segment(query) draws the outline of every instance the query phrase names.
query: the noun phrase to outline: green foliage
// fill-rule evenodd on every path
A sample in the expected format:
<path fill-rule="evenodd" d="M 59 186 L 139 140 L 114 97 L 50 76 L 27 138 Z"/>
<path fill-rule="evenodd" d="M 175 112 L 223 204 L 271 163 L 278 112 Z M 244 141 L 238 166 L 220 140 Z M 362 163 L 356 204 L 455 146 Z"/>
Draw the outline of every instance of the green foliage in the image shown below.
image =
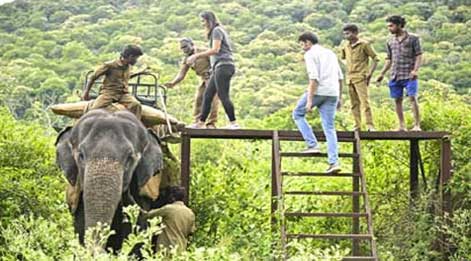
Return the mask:
<path fill-rule="evenodd" d="M 293 92 L 285 92 L 305 83 L 305 75 L 296 38 L 301 31 L 312 30 L 319 34 L 321 43 L 334 48 L 342 40 L 341 27 L 345 22 L 355 22 L 360 25 L 363 35 L 374 43 L 375 48 L 382 53 L 388 33 L 385 26 L 384 17 L 394 13 L 404 14 L 407 18 L 409 31 L 419 34 L 422 38 L 425 52 L 425 63 L 422 74 L 423 79 L 437 79 L 452 86 L 461 93 L 469 93 L 470 82 L 468 77 L 471 69 L 466 61 L 470 60 L 469 27 L 470 8 L 457 1 L 447 5 L 427 2 L 410 2 L 398 0 L 387 2 L 373 0 L 351 1 L 292 1 L 288 3 L 263 0 L 257 1 L 214 2 L 198 1 L 118 1 L 114 4 L 106 1 L 75 1 L 73 5 L 42 0 L 33 4 L 27 1 L 18 1 L 0 6 L 2 22 L 0 27 L 2 60 L 0 67 L 6 78 L 15 79 L 0 83 L 7 88 L 14 89 L 24 87 L 28 88 L 25 94 L 34 99 L 39 99 L 46 106 L 53 102 L 62 101 L 79 88 L 84 73 L 99 64 L 115 57 L 125 43 L 139 43 L 152 58 L 144 61 L 162 75 L 162 80 L 170 79 L 176 73 L 181 56 L 178 47 L 178 38 L 189 36 L 197 40 L 199 45 L 207 45 L 197 13 L 206 9 L 214 10 L 228 30 L 234 43 L 239 73 L 234 80 L 233 96 L 236 104 L 241 104 L 237 112 L 241 118 L 260 118 L 296 101 Z M 56 76 L 67 80 L 67 90 L 59 87 L 54 99 L 42 99 L 37 90 L 48 79 Z M 172 90 L 170 94 L 180 100 L 192 99 L 192 91 L 176 92 Z M 33 103 L 27 102 L 15 109 L 17 116 L 24 117 L 24 113 Z M 20 59 L 27 61 L 20 70 L 8 70 L 10 64 Z M 12 94 L 6 94 L 1 100 L 7 107 L 12 107 L 12 101 L 18 98 Z M 185 80 L 180 88 L 191 91 L 195 82 Z M 444 48 L 436 48 L 444 41 L 454 43 Z M 170 105 L 170 110 L 178 110 L 177 105 Z M 266 100 L 275 93 L 278 98 Z M 187 115 L 176 115 L 183 119 Z"/>
<path fill-rule="evenodd" d="M 3 108 L 0 111 L 0 160 L 0 208 L 2 211 L 0 218 L 0 224 L 8 224 L 13 218 L 22 214 L 33 214 L 45 216 L 54 216 L 57 212 L 57 207 L 64 208 L 64 203 L 62 197 L 63 181 L 59 172 L 54 165 L 54 150 L 51 143 L 51 138 L 43 136 L 46 132 L 38 125 L 21 123 L 14 120 L 12 116 Z M 44 188 L 50 188 L 45 191 Z"/>
<path fill-rule="evenodd" d="M 0 6 L 0 114 L 0 254 L 5 260 L 25 259 L 43 259 L 126 260 L 128 251 L 138 242 L 147 245 L 149 259 L 163 258 L 162 254 L 150 257 L 148 235 L 158 230 L 132 235 L 122 252 L 115 256 L 79 246 L 72 229 L 72 222 L 63 199 L 64 180 L 54 164 L 54 134 L 50 131 L 52 126 L 66 124 L 67 120 L 53 115 L 46 109 L 51 103 L 77 101 L 75 91 L 81 90 L 84 74 L 101 63 L 116 58 L 125 43 L 142 44 L 145 53 L 137 66 L 146 64 L 159 74 L 161 83 L 172 79 L 178 70 L 182 56 L 178 44 L 179 37 L 192 37 L 199 46 L 208 45 L 197 13 L 209 9 L 214 10 L 229 33 L 234 44 L 237 72 L 232 84 L 231 93 L 238 117 L 245 127 L 257 129 L 296 129 L 290 114 L 296 102 L 306 86 L 306 75 L 301 51 L 296 41 L 298 34 L 307 30 L 317 33 L 323 45 L 334 48 L 342 41 L 341 26 L 348 22 L 359 23 L 361 36 L 371 41 L 381 58 L 385 58 L 385 42 L 389 36 L 384 18 L 391 14 L 404 14 L 408 21 L 407 30 L 420 35 L 425 52 L 423 65 L 420 71 L 420 100 L 423 130 L 450 130 L 453 149 L 454 177 L 448 187 L 452 191 L 455 215 L 445 220 L 438 220 L 430 209 L 437 209 L 437 193 L 434 189 L 439 166 L 439 143 L 425 141 L 420 143 L 426 176 L 427 190 L 422 193 L 422 201 L 413 208 L 409 208 L 408 167 L 409 148 L 406 142 L 389 141 L 363 142 L 364 162 L 373 211 L 379 254 L 382 260 L 423 260 L 443 258 L 433 247 L 437 233 L 442 232 L 449 236 L 448 248 L 454 250 L 452 260 L 467 260 L 471 251 L 469 239 L 471 192 L 471 108 L 470 104 L 471 68 L 470 28 L 471 8 L 462 1 L 415 2 L 399 0 L 385 2 L 377 0 L 312 1 L 250 0 L 224 1 L 171 1 L 129 0 L 56 2 L 48 0 L 28 1 L 19 0 Z M 194 141 L 192 147 L 191 207 L 196 213 L 198 228 L 188 251 L 173 260 L 256 260 L 274 258 L 279 252 L 273 253 L 270 246 L 279 237 L 270 233 L 270 143 L 237 141 Z M 337 260 L 350 251 L 350 242 L 323 243 L 309 241 L 291 243 L 292 260 Z M 182 120 L 191 121 L 192 98 L 199 79 L 191 71 L 179 87 L 169 90 L 169 111 Z M 391 130 L 397 124 L 386 86 L 370 88 L 375 122 L 379 130 Z M 345 213 L 352 209 L 350 203 L 337 199 L 306 198 L 288 202 L 294 208 L 307 211 L 333 210 Z M 320 219 L 300 222 L 293 220 L 292 229 L 312 232 L 349 231 L 351 224 L 346 221 Z M 313 182 L 306 180 L 287 180 L 287 186 L 303 189 L 349 190 L 346 182 Z M 336 125 L 339 130 L 349 130 L 353 123 L 347 98 L 343 110 L 337 114 Z M 293 161 L 283 166 L 298 170 L 324 170 L 325 162 Z M 319 117 L 315 112 L 307 117 L 314 129 L 321 129 Z M 302 149 L 302 143 L 281 145 L 288 150 Z M 406 111 L 406 121 L 412 123 L 411 112 Z M 111 231 L 103 231 L 104 238 Z M 341 150 L 352 150 L 347 145 Z"/>
<path fill-rule="evenodd" d="M 462 260 L 471 259 L 471 252 L 469 251 L 471 247 L 471 240 L 469 236 L 471 233 L 471 226 L 469 225 L 471 222 L 471 213 L 470 209 L 460 209 L 454 213 L 451 218 L 448 214 L 444 220 L 440 220 L 442 225 L 437 229 L 442 232 L 447 236 L 447 248 L 457 250 L 452 256 L 450 260 L 457 261 Z"/>

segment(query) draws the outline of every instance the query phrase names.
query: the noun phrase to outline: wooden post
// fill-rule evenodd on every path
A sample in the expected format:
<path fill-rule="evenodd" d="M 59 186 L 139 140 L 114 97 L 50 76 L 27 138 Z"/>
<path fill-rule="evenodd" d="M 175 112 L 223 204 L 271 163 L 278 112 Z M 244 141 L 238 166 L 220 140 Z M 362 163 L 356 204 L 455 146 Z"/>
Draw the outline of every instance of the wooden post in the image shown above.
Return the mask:
<path fill-rule="evenodd" d="M 182 137 L 181 144 L 181 186 L 185 187 L 186 193 L 184 201 L 186 205 L 189 205 L 190 183 L 190 171 L 191 143 L 191 139 L 189 135 L 184 131 L 182 131 L 181 136 Z"/>
<path fill-rule="evenodd" d="M 359 158 L 356 156 L 353 160 L 353 173 L 352 188 L 354 192 L 360 192 L 360 178 L 359 176 L 361 171 L 360 166 Z M 352 198 L 352 213 L 360 213 L 360 197 L 358 194 L 354 194 Z M 352 256 L 361 256 L 360 241 L 357 239 L 352 239 Z M 359 217 L 352 217 L 352 234 L 360 234 L 360 221 Z M 353 153 L 356 154 L 360 153 L 357 146 L 357 140 L 353 145 Z M 355 135 L 358 136 L 360 135 Z"/>
<path fill-rule="evenodd" d="M 441 160 L 440 171 L 441 175 L 440 180 L 440 187 L 442 206 L 442 211 L 447 213 L 452 214 L 452 207 L 451 194 L 450 190 L 446 188 L 446 186 L 450 180 L 452 176 L 451 152 L 451 143 L 449 137 L 445 137 L 441 142 Z"/>
<path fill-rule="evenodd" d="M 272 234 L 274 238 L 277 238 L 278 230 L 280 228 L 281 245 L 284 251 L 285 240 L 284 229 L 284 224 L 281 223 L 284 221 L 276 219 L 278 214 L 279 216 L 281 209 L 280 199 L 281 193 L 281 175 L 280 146 L 279 139 L 277 131 L 273 131 L 272 144 L 272 175 L 271 212 Z M 276 240 L 272 240 L 272 249 L 276 251 L 277 245 Z M 278 227 L 278 221 L 280 221 L 280 226 Z"/>
<path fill-rule="evenodd" d="M 410 201 L 411 205 L 413 205 L 415 200 L 416 200 L 420 193 L 419 188 L 419 144 L 418 140 L 415 139 L 411 139 L 410 142 Z"/>
<path fill-rule="evenodd" d="M 451 142 L 448 136 L 441 139 L 441 149 L 440 172 L 440 182 L 439 186 L 440 200 L 440 213 L 443 217 L 446 213 L 451 217 L 453 209 L 451 191 L 447 186 L 452 176 L 451 151 Z M 447 247 L 447 242 L 448 238 L 443 234 L 441 234 L 440 238 L 442 254 L 447 258 L 449 257 L 450 251 Z M 450 222 L 448 225 L 452 225 Z"/>

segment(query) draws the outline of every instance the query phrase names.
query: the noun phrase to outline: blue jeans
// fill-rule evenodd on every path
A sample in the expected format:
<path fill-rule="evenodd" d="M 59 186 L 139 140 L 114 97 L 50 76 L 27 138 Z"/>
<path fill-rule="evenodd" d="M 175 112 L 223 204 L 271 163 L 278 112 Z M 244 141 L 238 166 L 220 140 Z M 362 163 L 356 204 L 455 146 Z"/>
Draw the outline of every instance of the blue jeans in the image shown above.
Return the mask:
<path fill-rule="evenodd" d="M 334 164 L 338 163 L 338 153 L 337 136 L 335 128 L 335 114 L 338 101 L 338 97 L 332 96 L 321 96 L 315 95 L 313 98 L 313 106 L 318 108 L 321 118 L 322 126 L 327 142 L 328 164 Z M 306 112 L 307 92 L 305 92 L 301 97 L 297 104 L 297 105 L 292 114 L 294 120 L 306 143 L 309 148 L 318 146 L 317 140 L 312 130 L 305 117 Z"/>

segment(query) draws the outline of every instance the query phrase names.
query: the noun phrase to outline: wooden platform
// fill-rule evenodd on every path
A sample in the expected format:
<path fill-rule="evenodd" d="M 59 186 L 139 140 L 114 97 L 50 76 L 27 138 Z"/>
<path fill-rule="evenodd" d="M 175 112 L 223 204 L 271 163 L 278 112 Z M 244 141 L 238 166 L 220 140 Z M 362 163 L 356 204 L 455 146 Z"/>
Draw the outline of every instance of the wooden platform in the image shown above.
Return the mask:
<path fill-rule="evenodd" d="M 408 131 L 403 132 L 395 131 L 375 131 L 371 132 L 360 132 L 360 140 L 374 141 L 375 140 L 401 140 L 410 142 L 410 186 L 411 202 L 419 195 L 419 168 L 422 164 L 419 147 L 419 141 L 434 140 L 440 141 L 440 172 L 438 178 L 438 188 L 442 205 L 442 212 L 451 212 L 452 208 L 451 201 L 451 192 L 444 188 L 452 176 L 450 133 L 445 131 L 422 131 L 418 132 Z M 183 128 L 181 131 L 181 179 L 182 185 L 189 191 L 190 179 L 191 139 L 237 139 L 260 140 L 272 140 L 274 130 L 264 130 L 242 129 L 233 130 L 227 129 L 197 129 Z M 280 140 L 297 140 L 302 141 L 303 139 L 299 131 L 295 130 L 281 130 L 277 132 Z M 355 136 L 353 131 L 337 131 L 338 140 L 353 140 Z M 322 131 L 313 131 L 319 141 L 325 141 L 325 137 Z M 188 203 L 188 194 L 185 200 Z M 426 174 L 422 170 L 422 175 Z"/>
<path fill-rule="evenodd" d="M 273 130 L 263 130 L 241 129 L 236 130 L 224 129 L 194 129 L 186 128 L 182 130 L 182 136 L 188 136 L 192 138 L 226 139 L 272 139 Z M 431 132 L 425 131 L 416 132 L 410 131 L 403 132 L 395 131 L 378 131 L 368 132 L 360 132 L 360 140 L 426 140 L 441 139 L 450 135 L 450 132 L 440 131 L 435 131 Z M 299 131 L 295 130 L 280 130 L 278 131 L 280 139 L 287 140 L 302 140 L 302 137 Z M 337 135 L 339 139 L 354 139 L 354 131 L 338 131 Z M 314 133 L 319 140 L 325 140 L 324 132 L 320 131 L 314 131 Z"/>
<path fill-rule="evenodd" d="M 411 204 L 415 201 L 420 194 L 419 183 L 419 171 L 420 169 L 424 180 L 424 186 L 427 186 L 425 176 L 422 159 L 420 153 L 419 145 L 420 141 L 435 140 L 440 142 L 440 150 L 439 173 L 436 184 L 438 193 L 438 197 L 441 204 L 439 211 L 441 216 L 447 212 L 451 215 L 452 211 L 451 192 L 446 186 L 450 180 L 453 174 L 451 160 L 451 144 L 450 133 L 445 131 L 425 131 L 415 132 L 409 131 L 405 132 L 393 131 L 376 131 L 372 132 L 360 132 L 358 145 L 362 140 L 371 141 L 381 140 L 408 141 L 410 144 L 410 172 L 409 179 Z M 188 190 L 184 201 L 189 204 L 189 191 L 191 175 L 191 139 L 236 139 L 259 140 L 274 140 L 274 136 L 279 141 L 304 141 L 299 131 L 295 130 L 263 130 L 241 129 L 236 130 L 224 129 L 196 129 L 182 128 L 181 133 L 181 184 Z M 338 131 L 337 135 L 339 142 L 351 142 L 356 141 L 355 132 L 351 131 Z M 281 173 L 281 175 L 320 176 L 325 176 L 325 173 Z M 313 131 L 319 141 L 325 141 L 325 137 L 322 131 Z M 276 179 L 272 177 L 272 197 L 276 188 Z M 361 257 L 344 258 L 344 260 L 371 260 Z M 445 234 L 441 234 L 439 242 L 446 242 Z M 344 176 L 355 176 L 355 173 L 351 173 Z M 343 156 L 356 156 L 352 154 Z M 272 161 L 272 171 L 274 165 Z M 272 201 L 272 210 L 274 205 Z M 441 248 L 443 252 L 445 247 Z M 296 192 L 292 194 L 300 194 Z M 353 215 L 349 213 L 348 216 Z"/>

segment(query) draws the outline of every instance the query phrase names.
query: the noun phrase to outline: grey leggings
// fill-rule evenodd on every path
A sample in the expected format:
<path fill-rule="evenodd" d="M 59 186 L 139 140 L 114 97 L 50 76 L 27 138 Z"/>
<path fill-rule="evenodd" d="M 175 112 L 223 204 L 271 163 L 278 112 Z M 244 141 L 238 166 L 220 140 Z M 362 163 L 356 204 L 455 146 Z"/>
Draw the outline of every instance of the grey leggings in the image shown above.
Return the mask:
<path fill-rule="evenodd" d="M 208 85 L 204 93 L 204 97 L 202 107 L 202 113 L 200 119 L 201 121 L 205 122 L 209 114 L 211 107 L 211 103 L 217 92 L 217 94 L 230 121 L 236 121 L 233 104 L 231 101 L 229 96 L 230 88 L 230 83 L 231 79 L 235 72 L 235 66 L 232 64 L 221 64 L 215 68 L 210 77 Z"/>

